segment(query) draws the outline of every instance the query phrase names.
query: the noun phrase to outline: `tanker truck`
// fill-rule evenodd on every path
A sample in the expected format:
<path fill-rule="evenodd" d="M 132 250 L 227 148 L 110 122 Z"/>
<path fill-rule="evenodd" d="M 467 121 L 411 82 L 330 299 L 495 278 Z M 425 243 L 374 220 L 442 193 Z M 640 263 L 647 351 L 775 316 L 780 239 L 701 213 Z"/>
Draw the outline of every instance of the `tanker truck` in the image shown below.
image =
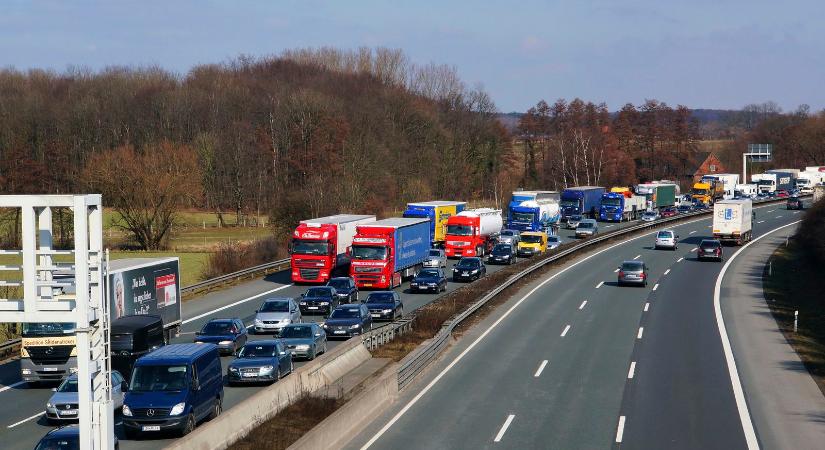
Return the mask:
<path fill-rule="evenodd" d="M 501 210 L 485 208 L 466 210 L 447 219 L 446 256 L 450 258 L 456 258 L 464 256 L 482 256 L 492 250 L 503 224 Z"/>
<path fill-rule="evenodd" d="M 559 216 L 559 193 L 555 191 L 515 191 L 512 195 L 508 208 L 507 225 L 508 229 L 524 231 L 547 231 L 558 225 Z"/>

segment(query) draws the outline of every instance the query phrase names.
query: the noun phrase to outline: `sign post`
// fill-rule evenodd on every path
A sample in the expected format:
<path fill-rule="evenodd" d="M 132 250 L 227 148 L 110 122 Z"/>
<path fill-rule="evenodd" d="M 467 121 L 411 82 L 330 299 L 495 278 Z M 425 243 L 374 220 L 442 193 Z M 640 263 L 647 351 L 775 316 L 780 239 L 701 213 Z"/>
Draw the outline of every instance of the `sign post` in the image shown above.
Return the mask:
<path fill-rule="evenodd" d="M 772 158 L 772 144 L 748 144 L 748 151 L 743 154 L 742 179 L 741 184 L 748 184 L 747 175 L 747 161 L 756 162 L 770 162 Z"/>

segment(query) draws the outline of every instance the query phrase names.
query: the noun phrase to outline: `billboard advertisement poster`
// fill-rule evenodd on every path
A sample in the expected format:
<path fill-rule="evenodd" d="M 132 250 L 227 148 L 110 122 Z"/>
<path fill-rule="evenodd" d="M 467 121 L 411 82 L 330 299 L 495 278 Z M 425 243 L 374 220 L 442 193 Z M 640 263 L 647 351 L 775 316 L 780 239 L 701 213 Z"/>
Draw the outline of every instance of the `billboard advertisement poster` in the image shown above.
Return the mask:
<path fill-rule="evenodd" d="M 155 315 L 160 316 L 165 324 L 180 320 L 179 313 L 180 309 L 177 304 L 179 300 L 179 279 L 178 266 L 176 262 L 167 262 L 159 264 L 131 269 L 111 274 L 109 282 L 110 296 L 112 302 L 111 309 L 114 319 L 127 315 Z"/>

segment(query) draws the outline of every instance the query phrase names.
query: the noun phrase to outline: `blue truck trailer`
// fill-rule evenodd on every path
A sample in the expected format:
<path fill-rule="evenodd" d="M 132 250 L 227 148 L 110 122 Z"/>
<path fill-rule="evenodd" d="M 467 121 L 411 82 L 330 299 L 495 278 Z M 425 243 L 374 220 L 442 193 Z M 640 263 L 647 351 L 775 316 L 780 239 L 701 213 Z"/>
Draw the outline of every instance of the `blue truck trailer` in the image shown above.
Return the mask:
<path fill-rule="evenodd" d="M 562 220 L 566 222 L 567 218 L 572 215 L 580 215 L 597 220 L 602 196 L 606 190 L 604 187 L 593 186 L 570 187 L 561 192 L 560 205 Z"/>
<path fill-rule="evenodd" d="M 429 218 L 431 226 L 432 247 L 443 247 L 445 242 L 446 232 L 446 223 L 449 218 L 465 210 L 466 202 L 454 201 L 430 201 L 424 202 L 408 203 L 402 217 L 407 218 Z"/>
<path fill-rule="evenodd" d="M 413 276 L 428 256 L 431 240 L 429 219 L 417 218 L 391 218 L 358 225 L 351 250 L 351 260 L 350 273 L 359 288 L 392 288 L 400 285 L 402 280 Z"/>
<path fill-rule="evenodd" d="M 507 212 L 506 228 L 523 231 L 547 231 L 557 227 L 559 219 L 559 193 L 555 191 L 515 191 L 512 195 Z"/>

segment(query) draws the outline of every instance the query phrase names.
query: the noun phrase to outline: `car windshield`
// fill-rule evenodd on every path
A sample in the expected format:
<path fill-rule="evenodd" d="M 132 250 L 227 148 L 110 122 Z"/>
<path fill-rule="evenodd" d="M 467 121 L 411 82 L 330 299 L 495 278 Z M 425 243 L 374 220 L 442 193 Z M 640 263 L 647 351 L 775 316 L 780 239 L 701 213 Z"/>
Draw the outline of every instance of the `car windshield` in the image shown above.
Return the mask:
<path fill-rule="evenodd" d="M 582 220 L 582 216 L 580 215 L 571 215 L 570 217 L 569 215 L 569 220 L 574 221 L 580 221 Z"/>
<path fill-rule="evenodd" d="M 438 277 L 439 275 L 438 271 L 436 270 L 425 270 L 427 269 L 420 271 L 418 274 L 419 277 Z"/>
<path fill-rule="evenodd" d="M 602 198 L 601 202 L 602 206 L 609 206 L 616 207 L 621 206 L 621 198 Z"/>
<path fill-rule="evenodd" d="M 492 253 L 497 255 L 502 254 L 507 254 L 511 251 L 511 246 L 507 244 L 498 244 L 493 248 Z"/>
<path fill-rule="evenodd" d="M 512 230 L 502 230 L 500 234 L 502 236 L 515 236 L 515 232 Z"/>
<path fill-rule="evenodd" d="M 560 242 L 560 238 L 556 236 L 552 236 L 548 237 L 548 242 L 551 243 L 558 243 Z"/>
<path fill-rule="evenodd" d="M 328 242 L 324 241 L 308 240 L 294 239 L 292 242 L 292 253 L 302 255 L 323 255 L 329 253 L 331 246 Z"/>
<path fill-rule="evenodd" d="M 289 302 L 285 300 L 282 301 L 270 301 L 264 302 L 260 309 L 260 312 L 289 312 Z"/>
<path fill-rule="evenodd" d="M 376 303 L 389 303 L 393 302 L 393 294 L 389 292 L 382 293 L 371 293 L 368 297 L 366 301 L 367 304 Z"/>
<path fill-rule="evenodd" d="M 478 261 L 474 259 L 462 259 L 464 260 L 460 260 L 456 267 L 460 268 L 469 269 L 477 268 L 479 265 Z"/>
<path fill-rule="evenodd" d="M 158 392 L 181 391 L 187 387 L 187 367 L 184 365 L 146 365 L 142 366 L 137 366 L 133 371 L 129 390 L 133 392 L 149 392 L 153 391 Z"/>
<path fill-rule="evenodd" d="M 581 228 L 583 229 L 588 228 L 592 228 L 594 224 L 591 222 L 580 222 L 577 227 L 577 228 Z"/>
<path fill-rule="evenodd" d="M 533 213 L 527 212 L 511 212 L 511 216 L 512 220 L 519 222 L 532 222 L 535 215 Z"/>
<path fill-rule="evenodd" d="M 75 323 L 23 323 L 22 328 L 22 337 L 39 337 L 71 335 L 75 333 Z"/>
<path fill-rule="evenodd" d="M 640 262 L 624 262 L 621 269 L 623 271 L 627 271 L 631 272 L 636 271 L 642 271 L 644 265 Z"/>
<path fill-rule="evenodd" d="M 648 217 L 655 217 L 656 215 L 656 213 L 652 212 L 645 212 L 643 215 L 643 216 Z"/>
<path fill-rule="evenodd" d="M 705 248 L 716 248 L 721 246 L 720 242 L 716 241 L 702 241 L 700 245 L 700 247 Z"/>
<path fill-rule="evenodd" d="M 318 287 L 320 288 L 311 288 L 306 291 L 305 297 L 332 297 L 332 290 L 329 288 Z"/>
<path fill-rule="evenodd" d="M 349 280 L 343 279 L 334 279 L 332 280 L 331 280 L 327 283 L 328 285 L 337 289 L 345 289 L 349 287 Z"/>
<path fill-rule="evenodd" d="M 673 236 L 672 232 L 666 231 L 660 231 L 657 236 L 659 238 L 672 238 Z"/>
<path fill-rule="evenodd" d="M 215 321 L 206 323 L 199 333 L 209 335 L 226 334 L 230 334 L 235 327 L 233 323 L 228 321 Z"/>
<path fill-rule="evenodd" d="M 535 244 L 540 244 L 542 241 L 542 237 L 538 235 L 534 235 L 526 234 L 522 236 L 521 240 L 526 243 Z"/>
<path fill-rule="evenodd" d="M 240 351 L 238 355 L 239 358 L 254 358 L 267 357 L 274 356 L 276 350 L 276 346 L 272 344 L 246 344 Z"/>
<path fill-rule="evenodd" d="M 295 326 L 289 326 L 284 328 L 281 332 L 280 337 L 285 338 L 308 338 L 312 337 L 312 327 L 305 325 L 299 325 Z"/>
<path fill-rule="evenodd" d="M 351 254 L 352 258 L 356 260 L 385 260 L 387 256 L 387 247 L 377 246 L 361 246 L 355 245 L 352 247 Z"/>
<path fill-rule="evenodd" d="M 342 308 L 334 310 L 330 316 L 330 319 L 339 319 L 356 318 L 360 318 L 360 313 L 359 309 L 351 308 Z"/>
<path fill-rule="evenodd" d="M 61 392 L 74 393 L 78 392 L 78 382 L 77 378 L 69 378 L 64 380 L 57 389 L 56 392 Z"/>
<path fill-rule="evenodd" d="M 440 257 L 441 255 L 441 251 L 439 250 L 430 250 L 428 254 L 431 257 Z"/>
<path fill-rule="evenodd" d="M 80 450 L 79 439 L 79 435 L 76 437 L 45 437 L 40 441 L 35 450 Z"/>
<path fill-rule="evenodd" d="M 468 236 L 472 235 L 472 226 L 468 225 L 448 225 L 447 230 L 447 235 L 464 236 Z"/>

